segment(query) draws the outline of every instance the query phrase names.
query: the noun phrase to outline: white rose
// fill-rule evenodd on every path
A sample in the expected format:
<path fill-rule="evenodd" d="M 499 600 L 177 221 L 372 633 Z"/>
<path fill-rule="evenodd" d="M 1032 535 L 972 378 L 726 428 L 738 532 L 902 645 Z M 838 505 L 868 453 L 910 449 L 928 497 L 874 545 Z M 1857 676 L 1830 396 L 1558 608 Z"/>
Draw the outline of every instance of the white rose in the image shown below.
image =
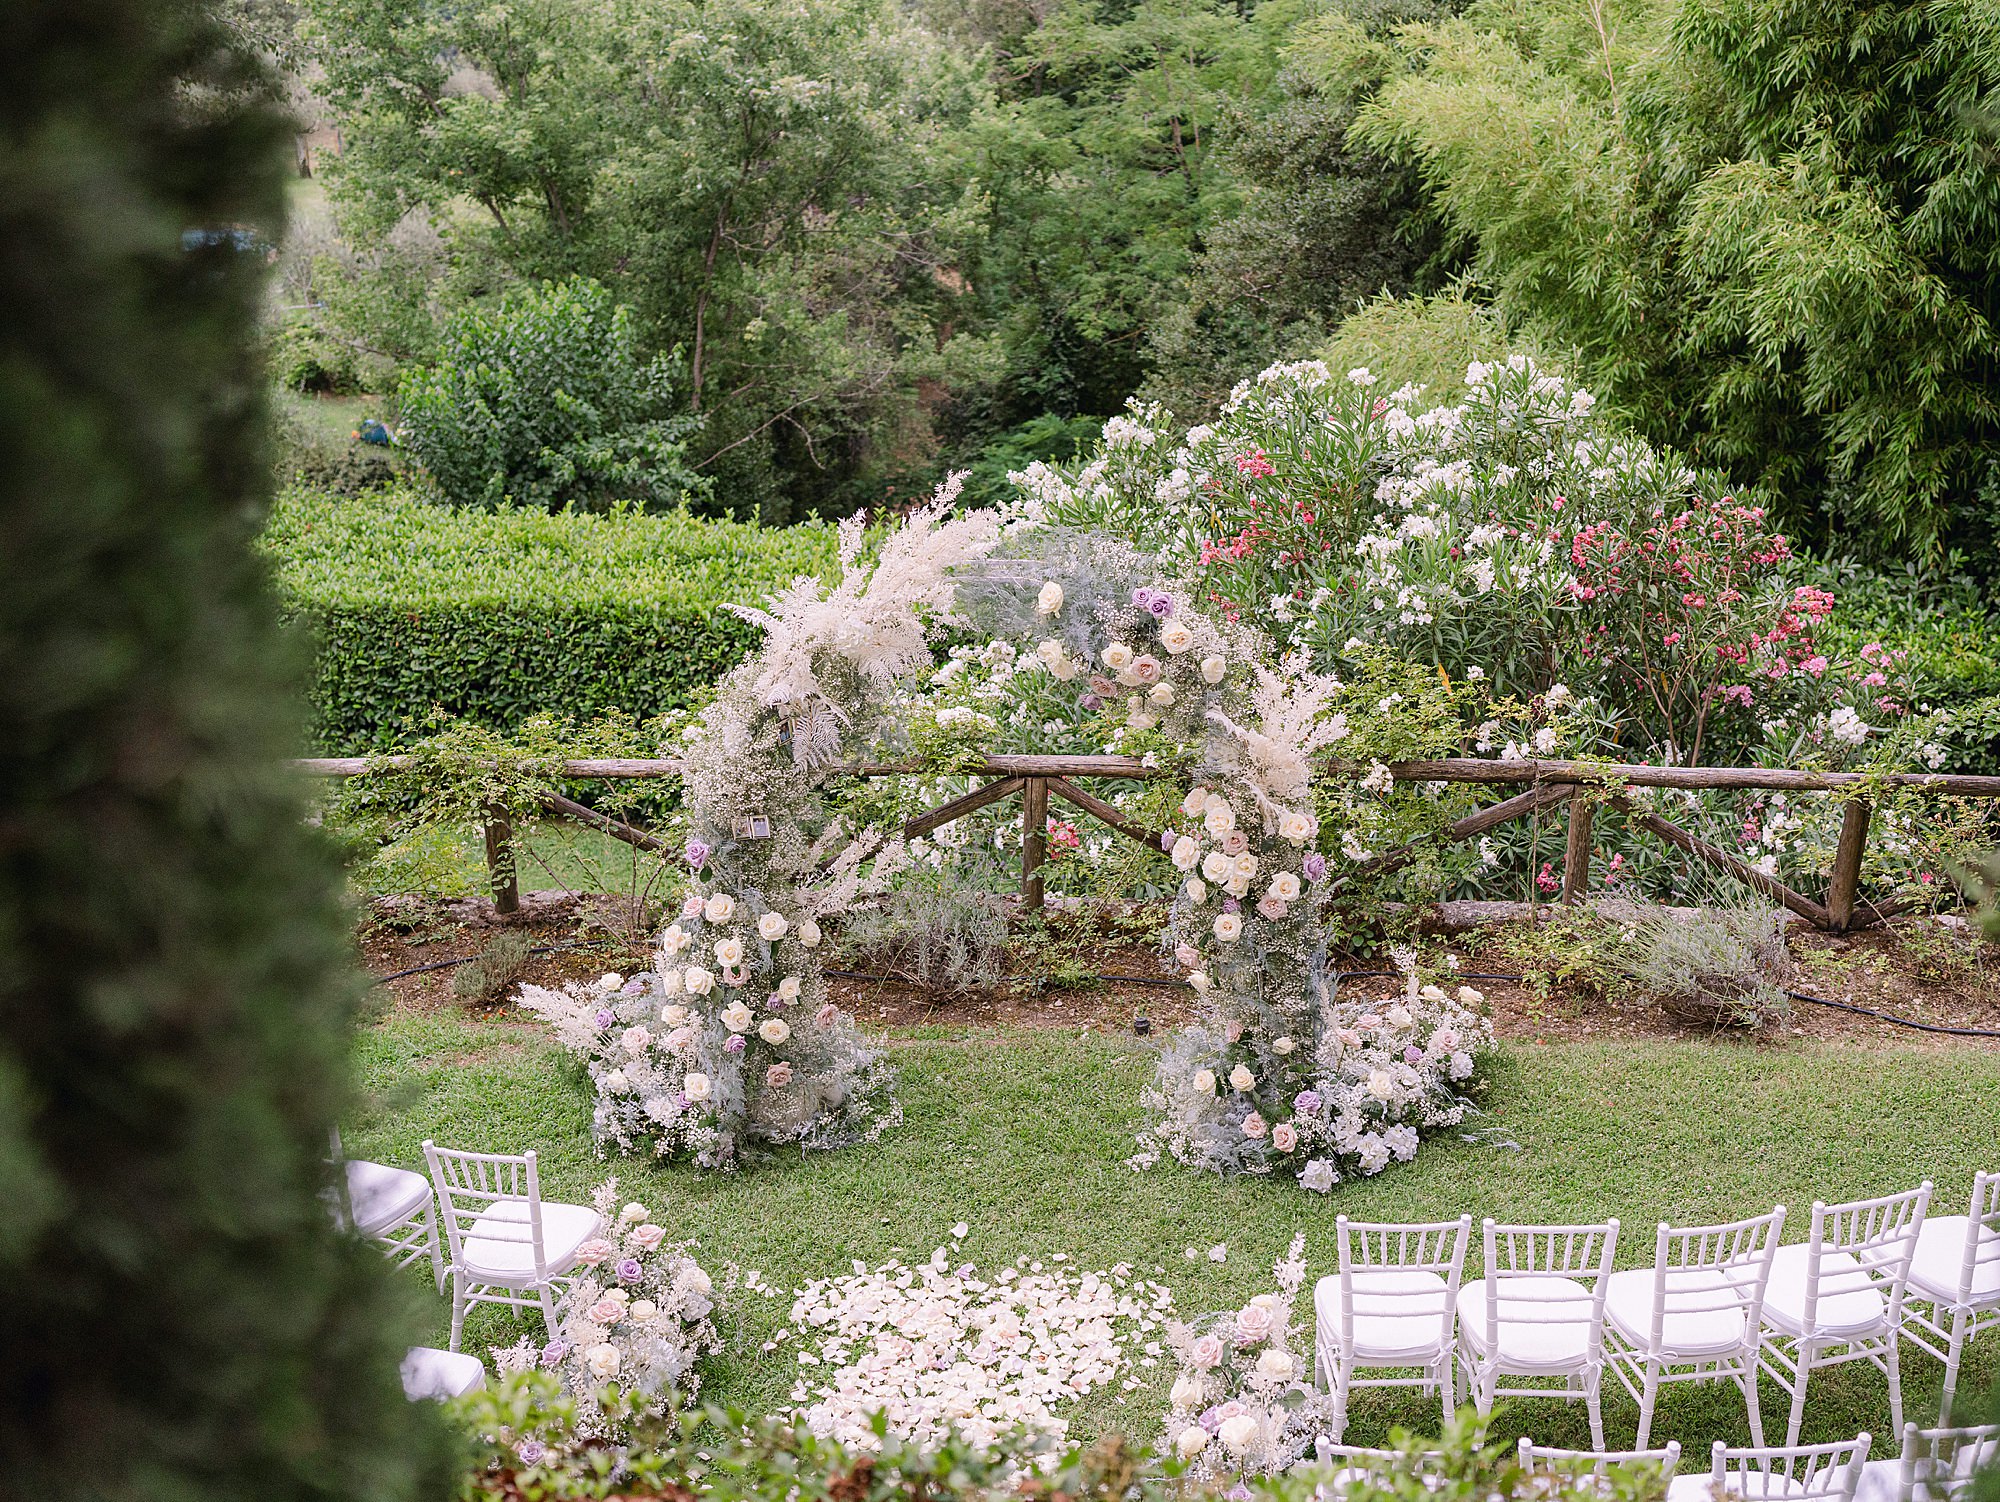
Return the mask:
<path fill-rule="evenodd" d="M 1191 1461 L 1207 1447 L 1209 1438 L 1205 1430 L 1198 1424 L 1191 1424 L 1180 1432 L 1175 1442 L 1176 1452 L 1183 1461 Z"/>
<path fill-rule="evenodd" d="M 586 1365 L 593 1376 L 607 1380 L 616 1376 L 620 1368 L 620 1354 L 616 1347 L 609 1343 L 599 1343 L 588 1348 L 584 1353 Z"/>
<path fill-rule="evenodd" d="M 1233 1454 L 1239 1457 L 1244 1456 L 1255 1441 L 1260 1427 L 1260 1421 L 1252 1414 L 1239 1414 L 1223 1422 L 1220 1427 L 1218 1437 L 1224 1446 Z"/>
<path fill-rule="evenodd" d="M 1273 1041 L 1271 1045 L 1273 1052 L 1281 1056 L 1289 1055 L 1296 1047 L 1294 1040 L 1288 1036 L 1281 1036 Z"/>
<path fill-rule="evenodd" d="M 807 918 L 796 925 L 795 936 L 799 943 L 808 948 L 816 947 L 821 942 L 821 930 L 814 920 Z"/>
<path fill-rule="evenodd" d="M 1037 608 L 1040 614 L 1052 615 L 1060 610 L 1064 601 L 1064 591 L 1058 582 L 1052 580 L 1044 583 L 1037 596 Z"/>
<path fill-rule="evenodd" d="M 1226 666 L 1224 658 L 1219 655 L 1210 655 L 1201 661 L 1199 670 L 1203 681 L 1211 685 L 1219 684 L 1225 676 Z"/>
<path fill-rule="evenodd" d="M 651 1300 L 641 1299 L 634 1302 L 630 1308 L 630 1313 L 633 1318 L 643 1321 L 651 1319 L 657 1312 L 657 1307 Z"/>
<path fill-rule="evenodd" d="M 788 1002 L 796 1000 L 801 992 L 801 981 L 796 977 L 788 976 L 781 980 L 776 989 L 777 994 L 781 1000 Z"/>
<path fill-rule="evenodd" d="M 1200 851 L 1200 845 L 1192 837 L 1183 835 L 1176 840 L 1171 852 L 1171 859 L 1176 868 L 1184 872 L 1191 870 L 1195 864 Z"/>
<path fill-rule="evenodd" d="M 678 923 L 673 923 L 663 934 L 661 938 L 662 947 L 669 956 L 677 955 L 686 949 L 692 939 Z"/>
<path fill-rule="evenodd" d="M 682 1089 L 691 1101 L 706 1101 L 711 1093 L 712 1083 L 708 1075 L 698 1072 L 691 1072 L 685 1076 Z"/>
<path fill-rule="evenodd" d="M 783 1044 L 790 1035 L 791 1030 L 789 1024 L 779 1018 L 768 1018 L 758 1028 L 759 1036 L 768 1044 L 774 1047 Z"/>
<path fill-rule="evenodd" d="M 1067 683 L 1077 677 L 1080 669 L 1076 661 L 1064 655 L 1050 663 L 1049 668 L 1058 681 Z"/>
<path fill-rule="evenodd" d="M 1171 619 L 1162 626 L 1159 637 L 1161 645 L 1169 654 L 1177 655 L 1187 652 L 1194 644 L 1195 639 L 1194 632 L 1185 623 L 1177 619 Z"/>
<path fill-rule="evenodd" d="M 1413 1022 L 1413 1014 L 1404 1006 L 1399 1003 L 1388 1008 L 1384 1015 L 1385 1020 L 1392 1029 L 1400 1030 L 1408 1028 Z"/>
<path fill-rule="evenodd" d="M 782 938 L 790 928 L 790 923 L 785 917 L 775 911 L 768 911 L 759 918 L 757 928 L 759 937 L 766 941 L 774 942 Z"/>
<path fill-rule="evenodd" d="M 661 1012 L 661 1021 L 670 1027 L 676 1027 L 686 1022 L 690 1014 L 688 1008 L 683 1005 L 675 1004 L 664 1007 Z"/>
<path fill-rule="evenodd" d="M 1248 1091 L 1256 1082 L 1255 1074 L 1246 1066 L 1240 1063 L 1232 1069 L 1228 1080 L 1232 1088 L 1238 1091 Z"/>
<path fill-rule="evenodd" d="M 639 1202 L 632 1202 L 625 1205 L 620 1213 L 620 1221 L 625 1224 L 632 1225 L 647 1220 L 650 1212 L 644 1204 Z"/>
<path fill-rule="evenodd" d="M 712 1279 L 699 1266 L 690 1262 L 679 1280 L 696 1293 L 706 1295 L 713 1291 Z"/>
<path fill-rule="evenodd" d="M 614 1092 L 618 1092 L 626 1089 L 627 1081 L 622 1070 L 614 1070 L 604 1078 L 603 1082 L 606 1088 Z"/>
<path fill-rule="evenodd" d="M 1153 685 L 1148 691 L 1147 699 L 1156 706 L 1171 706 L 1176 700 L 1175 690 L 1170 683 L 1163 681 Z"/>
<path fill-rule="evenodd" d="M 683 972 L 678 969 L 671 969 L 664 972 L 661 979 L 661 991 L 663 995 L 672 996 L 683 994 L 684 980 Z"/>
<path fill-rule="evenodd" d="M 732 968 L 741 964 L 744 957 L 744 947 L 741 941 L 733 936 L 716 942 L 712 948 L 719 964 L 727 968 Z"/>
<path fill-rule="evenodd" d="M 1036 656 L 1048 666 L 1053 667 L 1056 662 L 1066 657 L 1067 653 L 1064 643 L 1054 638 L 1047 638 L 1040 642 L 1035 649 Z"/>
<path fill-rule="evenodd" d="M 624 983 L 624 976 L 614 972 L 609 972 L 600 976 L 596 984 L 600 991 L 610 992 L 620 989 Z"/>
<path fill-rule="evenodd" d="M 1279 872 L 1274 875 L 1270 883 L 1269 890 L 1272 895 L 1283 901 L 1290 902 L 1298 898 L 1301 891 L 1301 884 L 1297 875 L 1290 872 Z"/>
<path fill-rule="evenodd" d="M 1236 828 L 1235 811 L 1225 802 L 1212 799 L 1204 816 L 1204 826 L 1213 838 L 1222 839 Z"/>
<path fill-rule="evenodd" d="M 1102 657 L 1104 663 L 1113 673 L 1121 672 L 1130 666 L 1136 656 L 1131 647 L 1121 643 L 1114 642 L 1103 650 Z"/>
<path fill-rule="evenodd" d="M 1316 832 L 1316 822 L 1309 815 L 1295 811 L 1287 811 L 1281 816 L 1279 830 L 1281 837 L 1292 843 L 1301 845 L 1311 839 Z"/>
<path fill-rule="evenodd" d="M 1287 1352 L 1273 1348 L 1268 1348 L 1260 1354 L 1257 1363 L 1257 1370 L 1265 1375 L 1281 1379 L 1290 1377 L 1294 1368 L 1293 1359 Z"/>
<path fill-rule="evenodd" d="M 1469 1008 L 1475 1008 L 1484 1003 L 1485 999 L 1483 993 L 1469 986 L 1460 986 L 1457 995 L 1460 1003 Z"/>
<path fill-rule="evenodd" d="M 1184 890 L 1191 905 L 1200 906 L 1206 902 L 1208 894 L 1207 886 L 1203 881 L 1197 878 L 1191 878 L 1185 885 Z"/>
<path fill-rule="evenodd" d="M 710 896 L 704 904 L 703 916 L 709 923 L 721 923 L 729 921 L 733 916 L 735 909 L 735 900 L 729 893 L 717 893 Z"/>
<path fill-rule="evenodd" d="M 1224 942 L 1233 942 L 1241 936 L 1243 924 L 1239 914 L 1224 912 L 1213 921 L 1212 930 L 1216 938 Z"/>
<path fill-rule="evenodd" d="M 1391 1074 L 1383 1070 L 1376 1070 L 1369 1074 L 1366 1087 L 1369 1095 L 1379 1100 L 1388 1101 L 1394 1093 L 1394 1082 Z"/>
<path fill-rule="evenodd" d="M 1214 1095 L 1216 1087 L 1216 1077 L 1212 1071 L 1204 1069 L 1199 1071 L 1194 1075 L 1191 1083 L 1193 1088 L 1197 1093 L 1205 1095 Z"/>
<path fill-rule="evenodd" d="M 1232 872 L 1236 875 L 1247 878 L 1256 876 L 1260 866 L 1259 856 L 1246 850 L 1235 857 L 1231 863 Z"/>
<path fill-rule="evenodd" d="M 1247 896 L 1249 877 L 1232 871 L 1231 875 L 1224 885 L 1225 892 L 1229 896 L 1241 899 Z"/>
<path fill-rule="evenodd" d="M 710 993 L 714 985 L 715 977 L 711 972 L 699 966 L 690 966 L 685 973 L 685 982 L 688 992 L 693 995 L 704 996 Z"/>
<path fill-rule="evenodd" d="M 754 1018 L 750 1008 L 740 1000 L 733 1003 L 721 1013 L 721 1020 L 730 1031 L 737 1033 L 746 1033 L 753 1024 Z"/>
<path fill-rule="evenodd" d="M 1199 817 L 1207 807 L 1208 791 L 1204 788 L 1198 786 L 1191 789 L 1180 805 L 1180 811 L 1187 817 Z"/>
<path fill-rule="evenodd" d="M 1192 1408 L 1200 1402 L 1203 1392 L 1203 1383 L 1187 1373 L 1176 1378 L 1171 1390 L 1170 1399 L 1171 1406 L 1179 1411 Z"/>
<path fill-rule="evenodd" d="M 1210 881 L 1219 882 L 1226 880 L 1232 870 L 1230 859 L 1219 850 L 1212 850 L 1202 859 L 1201 868 L 1203 876 Z"/>

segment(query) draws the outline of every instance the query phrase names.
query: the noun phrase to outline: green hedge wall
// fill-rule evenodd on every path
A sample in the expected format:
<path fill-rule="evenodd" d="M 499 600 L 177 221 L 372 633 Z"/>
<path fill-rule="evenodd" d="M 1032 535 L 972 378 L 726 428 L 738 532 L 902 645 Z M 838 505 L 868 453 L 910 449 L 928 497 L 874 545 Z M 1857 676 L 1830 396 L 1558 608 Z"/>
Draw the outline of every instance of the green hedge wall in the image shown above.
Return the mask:
<path fill-rule="evenodd" d="M 315 740 L 323 754 L 357 754 L 394 747 L 434 707 L 503 729 L 545 710 L 586 718 L 615 709 L 645 717 L 676 706 L 742 658 L 757 639 L 756 629 L 720 608 L 725 602 L 751 602 L 800 575 L 827 572 L 835 556 L 835 529 L 818 523 L 772 530 L 675 514 L 550 515 L 538 512 L 458 513 L 394 491 L 351 500 L 296 490 L 282 496 L 262 538 L 290 617 L 315 639 Z"/>

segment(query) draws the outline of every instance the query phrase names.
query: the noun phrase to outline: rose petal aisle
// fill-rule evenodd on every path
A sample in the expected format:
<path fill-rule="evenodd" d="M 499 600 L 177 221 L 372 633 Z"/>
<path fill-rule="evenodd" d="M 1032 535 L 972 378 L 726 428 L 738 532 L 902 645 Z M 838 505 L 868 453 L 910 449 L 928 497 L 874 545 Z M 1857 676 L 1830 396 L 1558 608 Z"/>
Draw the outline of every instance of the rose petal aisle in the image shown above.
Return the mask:
<path fill-rule="evenodd" d="M 1041 1260 L 1024 1256 L 987 1277 L 959 1258 L 957 1235 L 950 1250 L 940 1246 L 928 1261 L 910 1267 L 894 1260 L 871 1269 L 857 1260 L 850 1274 L 815 1280 L 797 1291 L 789 1323 L 765 1349 L 797 1339 L 799 1374 L 790 1397 L 812 1430 L 853 1446 L 874 1447 L 870 1415 L 884 1410 L 891 1432 L 920 1444 L 937 1440 L 950 1429 L 979 1446 L 1021 1427 L 1059 1447 L 1070 1422 L 1060 1409 L 1118 1379 L 1127 1391 L 1146 1385 L 1133 1369 L 1158 1367 L 1163 1348 L 1159 1335 L 1172 1312 L 1171 1292 L 1123 1262 L 1106 1271 L 1079 1271 L 1062 1252 Z"/>

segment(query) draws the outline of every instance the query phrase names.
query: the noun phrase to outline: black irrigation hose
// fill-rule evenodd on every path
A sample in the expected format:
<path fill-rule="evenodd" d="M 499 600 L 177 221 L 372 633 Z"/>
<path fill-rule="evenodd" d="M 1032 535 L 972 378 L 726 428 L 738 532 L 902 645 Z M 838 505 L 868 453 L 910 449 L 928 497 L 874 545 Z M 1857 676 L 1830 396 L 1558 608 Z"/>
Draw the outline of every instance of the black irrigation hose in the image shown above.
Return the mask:
<path fill-rule="evenodd" d="M 1879 1011 L 1787 990 L 1784 994 L 1793 999 L 1877 1019 L 1929 1033 L 1967 1037 L 2000 1038 L 2000 1030 L 1951 1027 L 1914 1020 Z"/>
<path fill-rule="evenodd" d="M 450 968 L 470 962 L 480 957 L 476 954 L 450 959 L 438 960 L 388 974 L 373 977 L 373 983 L 380 984 L 414 975 Z M 578 950 L 611 942 L 609 938 L 577 941 L 572 943 L 532 947 L 528 952 L 531 956 Z"/>

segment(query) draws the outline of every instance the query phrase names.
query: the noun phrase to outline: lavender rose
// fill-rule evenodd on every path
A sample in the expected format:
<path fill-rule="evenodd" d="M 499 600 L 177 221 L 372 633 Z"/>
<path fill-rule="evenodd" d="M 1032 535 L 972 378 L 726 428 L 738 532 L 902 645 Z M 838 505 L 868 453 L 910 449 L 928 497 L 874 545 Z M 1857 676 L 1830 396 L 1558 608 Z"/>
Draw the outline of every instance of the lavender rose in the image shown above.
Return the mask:
<path fill-rule="evenodd" d="M 703 841 L 696 839 L 688 842 L 685 848 L 685 857 L 688 864 L 692 869 L 699 870 L 704 866 L 711 852 L 710 847 Z"/>
<path fill-rule="evenodd" d="M 1173 613 L 1174 604 L 1170 596 L 1160 592 L 1152 592 L 1149 599 L 1144 603 L 1144 607 L 1157 619 L 1164 619 Z"/>
<path fill-rule="evenodd" d="M 1300 1092 L 1294 1099 L 1294 1109 L 1297 1114 L 1307 1116 L 1316 1114 L 1321 1108 L 1323 1103 L 1322 1098 L 1317 1091 L 1309 1089 Z"/>
<path fill-rule="evenodd" d="M 1327 863 L 1325 857 L 1317 852 L 1311 852 L 1304 857 L 1301 863 L 1302 874 L 1310 881 L 1318 881 L 1324 878 L 1327 872 Z"/>
<path fill-rule="evenodd" d="M 740 1054 L 744 1052 L 746 1045 L 745 1037 L 741 1034 L 732 1034 L 724 1045 L 725 1052 L 732 1054 Z"/>
<path fill-rule="evenodd" d="M 595 1015 L 593 1019 L 597 1028 L 602 1029 L 609 1029 L 616 1021 L 615 1015 L 610 1009 L 600 1009 Z"/>
<path fill-rule="evenodd" d="M 637 1283 L 643 1277 L 644 1271 L 642 1264 L 635 1258 L 628 1257 L 621 1260 L 615 1266 L 615 1274 L 621 1283 Z"/>

